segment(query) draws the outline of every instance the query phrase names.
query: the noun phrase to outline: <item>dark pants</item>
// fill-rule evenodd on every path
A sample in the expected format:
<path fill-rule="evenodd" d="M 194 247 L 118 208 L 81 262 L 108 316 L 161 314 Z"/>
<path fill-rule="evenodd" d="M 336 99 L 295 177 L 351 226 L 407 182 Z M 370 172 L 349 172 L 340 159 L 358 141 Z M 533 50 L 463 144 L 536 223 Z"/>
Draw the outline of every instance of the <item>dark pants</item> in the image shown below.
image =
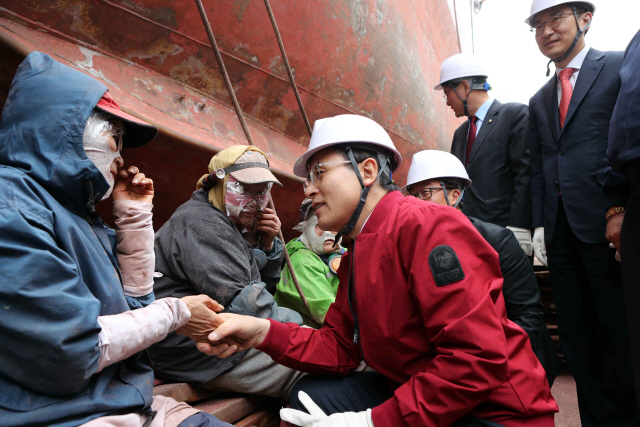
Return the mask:
<path fill-rule="evenodd" d="M 556 226 L 551 244 L 547 249 L 549 268 L 555 303 L 560 342 L 568 364 L 576 383 L 580 415 L 583 427 L 612 426 L 637 426 L 636 398 L 633 385 L 628 334 L 621 280 L 621 266 L 615 259 L 615 249 L 610 249 L 608 242 L 593 244 L 584 243 L 575 236 L 569 224 L 560 198 Z"/>
<path fill-rule="evenodd" d="M 640 165 L 627 169 L 627 174 L 631 187 L 631 196 L 627 204 L 622 230 L 621 243 L 621 252 L 623 280 L 632 357 L 635 379 L 636 395 L 638 399 L 638 405 L 640 409 L 640 273 Z"/>
<path fill-rule="evenodd" d="M 296 383 L 292 389 L 290 397 L 290 406 L 295 409 L 308 412 L 298 398 L 298 392 L 303 391 L 308 394 L 315 403 L 328 415 L 335 413 L 350 412 L 360 412 L 378 406 L 393 396 L 385 377 L 377 372 L 354 372 L 346 377 L 334 377 L 309 375 L 302 378 Z M 466 416 L 456 422 L 450 427 L 504 427 L 494 422 Z"/>
<path fill-rule="evenodd" d="M 178 427 L 233 427 L 232 425 L 221 421 L 216 418 L 212 415 L 205 412 L 200 412 L 189 417 L 180 423 Z"/>

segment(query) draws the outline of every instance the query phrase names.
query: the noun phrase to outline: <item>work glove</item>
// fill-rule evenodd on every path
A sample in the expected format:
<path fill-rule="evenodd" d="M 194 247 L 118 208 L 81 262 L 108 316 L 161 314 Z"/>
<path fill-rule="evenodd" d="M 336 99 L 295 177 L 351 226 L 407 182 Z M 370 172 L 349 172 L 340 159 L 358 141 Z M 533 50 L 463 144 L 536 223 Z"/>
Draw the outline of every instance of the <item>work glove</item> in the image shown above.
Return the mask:
<path fill-rule="evenodd" d="M 298 395 L 300 401 L 309 412 L 308 414 L 298 410 L 287 408 L 280 410 L 281 419 L 298 426 L 305 427 L 374 427 L 371 416 L 371 408 L 361 412 L 354 412 L 338 413 L 327 416 L 313 401 L 305 392 L 300 391 Z"/>
<path fill-rule="evenodd" d="M 621 262 L 621 260 L 620 253 L 616 250 L 615 259 L 616 261 Z M 616 247 L 613 243 L 610 243 L 609 247 L 612 249 L 616 249 Z"/>
<path fill-rule="evenodd" d="M 523 250 L 527 256 L 531 256 L 533 254 L 532 245 L 531 234 L 530 230 L 522 228 L 516 227 L 507 226 L 507 228 L 511 230 L 515 236 L 518 241 L 520 246 Z"/>
<path fill-rule="evenodd" d="M 538 227 L 534 229 L 533 243 L 533 247 L 535 254 L 538 259 L 544 266 L 548 267 L 547 259 L 546 248 L 544 240 L 544 227 Z"/>

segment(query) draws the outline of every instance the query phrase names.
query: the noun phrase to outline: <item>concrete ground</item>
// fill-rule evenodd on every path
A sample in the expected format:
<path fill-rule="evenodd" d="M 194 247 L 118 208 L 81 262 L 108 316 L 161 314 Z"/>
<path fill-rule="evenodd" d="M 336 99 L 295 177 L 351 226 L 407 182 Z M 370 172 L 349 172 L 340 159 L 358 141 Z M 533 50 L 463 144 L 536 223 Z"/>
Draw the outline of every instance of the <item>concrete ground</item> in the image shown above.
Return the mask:
<path fill-rule="evenodd" d="M 551 390 L 553 396 L 556 400 L 560 410 L 555 417 L 555 423 L 556 427 L 581 427 L 574 379 L 568 371 L 565 371 L 556 378 Z"/>

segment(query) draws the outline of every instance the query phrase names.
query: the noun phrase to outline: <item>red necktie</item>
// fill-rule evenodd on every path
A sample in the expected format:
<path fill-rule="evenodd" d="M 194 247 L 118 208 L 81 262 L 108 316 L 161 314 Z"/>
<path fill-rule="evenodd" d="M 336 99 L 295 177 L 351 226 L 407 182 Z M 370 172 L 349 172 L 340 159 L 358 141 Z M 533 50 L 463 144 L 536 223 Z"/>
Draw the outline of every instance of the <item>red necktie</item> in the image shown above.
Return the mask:
<path fill-rule="evenodd" d="M 571 77 L 575 70 L 574 68 L 566 68 L 559 73 L 559 78 L 562 90 L 562 96 L 559 108 L 560 122 L 561 128 L 563 128 L 566 117 L 571 99 L 573 91 L 573 89 L 569 79 Z"/>
<path fill-rule="evenodd" d="M 477 118 L 474 114 L 474 116 L 470 116 L 470 124 L 467 143 L 466 152 L 466 160 L 465 165 L 468 165 L 471 151 L 476 138 L 477 128 L 476 124 Z"/>

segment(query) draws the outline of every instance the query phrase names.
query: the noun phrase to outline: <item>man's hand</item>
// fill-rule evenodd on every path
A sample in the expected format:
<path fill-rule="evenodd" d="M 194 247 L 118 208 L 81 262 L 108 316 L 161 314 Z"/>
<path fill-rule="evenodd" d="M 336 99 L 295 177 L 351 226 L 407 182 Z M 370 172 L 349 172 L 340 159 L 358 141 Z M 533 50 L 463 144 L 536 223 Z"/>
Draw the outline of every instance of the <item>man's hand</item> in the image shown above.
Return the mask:
<path fill-rule="evenodd" d="M 265 339 L 270 327 L 270 323 L 267 319 L 263 319 L 229 313 L 222 313 L 217 316 L 224 321 L 207 337 L 210 342 L 198 342 L 197 345 L 198 350 L 206 354 L 223 358 L 231 356 L 235 351 L 243 351 L 253 347 L 259 346 Z"/>
<path fill-rule="evenodd" d="M 522 228 L 516 227 L 507 226 L 507 228 L 511 230 L 518 241 L 520 246 L 523 250 L 527 256 L 531 256 L 533 254 L 531 234 L 530 230 Z"/>
<path fill-rule="evenodd" d="M 153 182 L 150 178 L 146 178 L 144 174 L 140 172 L 138 168 L 134 166 L 130 166 L 129 168 L 119 170 L 116 176 L 116 180 L 113 192 L 113 200 L 127 200 L 144 202 L 148 203 L 152 203 L 154 195 L 154 191 Z"/>
<path fill-rule="evenodd" d="M 532 240 L 533 247 L 535 254 L 538 259 L 544 266 L 548 267 L 545 241 L 544 240 L 544 227 L 537 227 L 534 232 L 533 241 Z"/>
<path fill-rule="evenodd" d="M 621 231 L 624 218 L 626 212 L 622 212 L 612 216 L 607 220 L 606 239 L 614 245 L 619 255 L 621 255 L 620 246 Z"/>
<path fill-rule="evenodd" d="M 255 230 L 261 233 L 261 242 L 266 250 L 272 250 L 274 239 L 279 233 L 281 226 L 281 222 L 273 210 L 266 207 L 257 218 Z"/>
<path fill-rule="evenodd" d="M 196 295 L 194 296 L 187 296 L 180 299 L 187 305 L 191 313 L 191 317 L 188 323 L 182 327 L 177 329 L 176 332 L 181 335 L 185 335 L 193 340 L 197 342 L 203 341 L 207 342 L 210 333 L 223 323 L 223 320 L 215 313 L 223 311 L 224 307 L 206 295 Z"/>
<path fill-rule="evenodd" d="M 280 410 L 280 416 L 282 420 L 302 427 L 374 427 L 371 415 L 371 409 L 357 413 L 353 412 L 337 413 L 327 416 L 317 404 L 304 392 L 300 391 L 297 396 L 309 413 L 293 409 L 287 408 Z"/>

